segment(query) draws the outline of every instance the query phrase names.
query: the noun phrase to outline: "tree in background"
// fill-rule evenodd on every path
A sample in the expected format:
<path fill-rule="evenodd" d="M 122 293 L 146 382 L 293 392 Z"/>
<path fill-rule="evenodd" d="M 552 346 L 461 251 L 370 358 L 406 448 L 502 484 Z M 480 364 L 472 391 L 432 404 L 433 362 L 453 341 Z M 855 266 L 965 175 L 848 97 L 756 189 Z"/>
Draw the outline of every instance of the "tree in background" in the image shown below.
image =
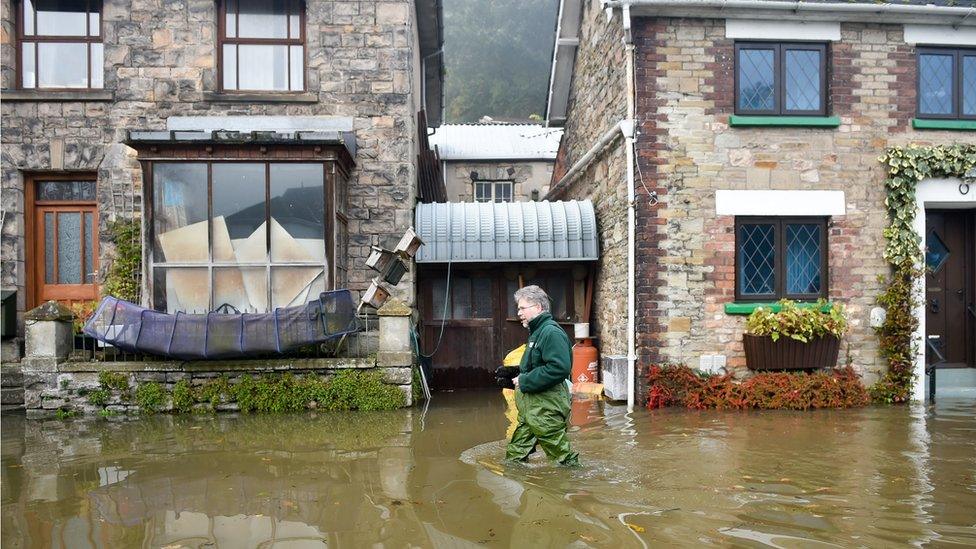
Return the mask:
<path fill-rule="evenodd" d="M 544 115 L 559 0 L 444 0 L 445 97 L 447 122 L 456 123 L 475 122 L 484 115 L 505 119 L 527 119 L 534 115 Z"/>

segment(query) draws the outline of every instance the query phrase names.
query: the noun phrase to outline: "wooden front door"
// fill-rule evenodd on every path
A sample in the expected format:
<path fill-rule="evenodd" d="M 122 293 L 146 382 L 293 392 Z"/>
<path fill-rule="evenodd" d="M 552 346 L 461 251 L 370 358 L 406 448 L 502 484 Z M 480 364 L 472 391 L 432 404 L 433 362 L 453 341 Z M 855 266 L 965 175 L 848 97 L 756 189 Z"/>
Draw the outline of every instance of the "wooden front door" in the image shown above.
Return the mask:
<path fill-rule="evenodd" d="M 46 177 L 38 176 L 28 182 L 28 228 L 27 235 L 29 252 L 28 269 L 30 308 L 49 300 L 56 300 L 68 304 L 97 299 L 99 291 L 97 286 L 98 256 L 96 183 L 93 178 L 70 177 Z"/>
<path fill-rule="evenodd" d="M 969 210 L 926 211 L 926 264 L 928 271 L 926 278 L 926 338 L 939 349 L 946 361 L 938 367 L 976 367 L 976 212 Z"/>

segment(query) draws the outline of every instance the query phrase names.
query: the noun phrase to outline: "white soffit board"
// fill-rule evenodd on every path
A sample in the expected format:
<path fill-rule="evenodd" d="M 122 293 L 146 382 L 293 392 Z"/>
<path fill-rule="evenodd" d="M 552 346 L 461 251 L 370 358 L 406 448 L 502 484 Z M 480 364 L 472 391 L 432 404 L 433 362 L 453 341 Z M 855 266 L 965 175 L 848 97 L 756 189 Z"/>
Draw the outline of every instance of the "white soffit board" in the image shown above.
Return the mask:
<path fill-rule="evenodd" d="M 840 41 L 840 22 L 797 22 L 762 20 L 726 19 L 726 37 L 732 39 L 775 40 L 799 40 Z"/>
<path fill-rule="evenodd" d="M 716 190 L 716 215 L 729 215 L 742 216 L 746 215 L 765 216 L 837 216 L 845 214 L 844 191 L 812 190 Z"/>
<path fill-rule="evenodd" d="M 908 24 L 904 26 L 904 39 L 907 44 L 925 44 L 959 46 L 976 46 L 976 27 L 962 27 L 954 28 L 950 26 Z"/>

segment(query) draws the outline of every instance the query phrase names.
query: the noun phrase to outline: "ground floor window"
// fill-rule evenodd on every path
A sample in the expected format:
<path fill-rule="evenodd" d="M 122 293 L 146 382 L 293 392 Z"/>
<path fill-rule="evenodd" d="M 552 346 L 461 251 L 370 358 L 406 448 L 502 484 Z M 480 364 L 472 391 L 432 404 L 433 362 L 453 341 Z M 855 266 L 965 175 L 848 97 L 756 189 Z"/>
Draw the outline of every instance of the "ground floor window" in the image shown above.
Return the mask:
<path fill-rule="evenodd" d="M 327 213 L 325 167 L 323 163 L 271 162 L 156 162 L 152 164 L 151 219 L 152 242 L 151 261 L 154 308 L 171 312 L 202 313 L 211 311 L 226 312 L 262 312 L 303 303 L 326 290 L 328 284 L 327 225 L 333 218 Z"/>
<path fill-rule="evenodd" d="M 826 218 L 820 217 L 796 218 L 774 217 L 737 217 L 735 223 L 736 245 L 736 300 L 814 299 L 827 296 L 827 243 Z"/>

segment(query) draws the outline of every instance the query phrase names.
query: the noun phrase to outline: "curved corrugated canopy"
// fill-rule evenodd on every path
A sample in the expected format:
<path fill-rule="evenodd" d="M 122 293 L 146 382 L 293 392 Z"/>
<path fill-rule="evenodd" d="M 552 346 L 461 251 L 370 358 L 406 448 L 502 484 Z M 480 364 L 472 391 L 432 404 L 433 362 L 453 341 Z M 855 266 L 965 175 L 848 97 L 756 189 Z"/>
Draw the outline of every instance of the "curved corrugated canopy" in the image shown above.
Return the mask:
<path fill-rule="evenodd" d="M 599 258 L 595 213 L 591 201 L 575 201 L 496 203 L 442 203 L 418 204 L 415 216 L 415 228 L 425 243 L 420 249 L 416 259 L 418 263 L 550 261 L 591 261 Z"/>

